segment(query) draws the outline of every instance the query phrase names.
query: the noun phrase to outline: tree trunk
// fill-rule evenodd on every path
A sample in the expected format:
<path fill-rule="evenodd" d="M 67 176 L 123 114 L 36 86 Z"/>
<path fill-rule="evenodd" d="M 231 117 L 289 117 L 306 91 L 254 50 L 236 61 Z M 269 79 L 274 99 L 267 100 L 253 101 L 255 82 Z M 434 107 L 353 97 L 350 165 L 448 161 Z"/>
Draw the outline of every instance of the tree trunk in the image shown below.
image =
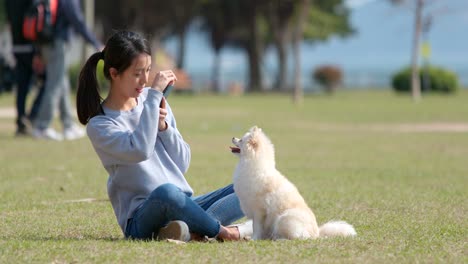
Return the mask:
<path fill-rule="evenodd" d="M 263 90 L 262 77 L 260 65 L 261 59 L 261 43 L 258 23 L 256 21 L 256 13 L 253 9 L 249 18 L 249 24 L 250 38 L 247 44 L 247 50 L 249 65 L 249 89 L 254 92 L 258 92 Z"/>
<path fill-rule="evenodd" d="M 287 48 L 289 38 L 289 33 L 288 31 L 289 27 L 287 22 L 288 20 L 280 16 L 278 9 L 277 2 L 270 2 L 268 12 L 268 20 L 270 24 L 270 30 L 272 31 L 273 39 L 276 49 L 276 53 L 278 61 L 278 66 L 276 78 L 275 82 L 272 88 L 273 91 L 282 91 L 286 90 L 287 63 L 287 59 L 288 55 Z"/>
<path fill-rule="evenodd" d="M 301 104 L 303 100 L 302 73 L 301 75 L 302 70 L 301 65 L 301 50 L 300 46 L 303 39 L 303 28 L 309 11 L 309 7 L 310 1 L 308 0 L 302 0 L 299 7 L 300 9 L 298 13 L 296 28 L 294 36 L 293 45 L 293 53 L 295 64 L 295 70 L 293 100 L 294 104 Z"/>
<path fill-rule="evenodd" d="M 178 32 L 179 37 L 177 63 L 177 68 L 182 69 L 184 68 L 185 47 L 186 43 L 186 32 L 185 28 Z"/>
<path fill-rule="evenodd" d="M 412 62 L 412 71 L 411 84 L 412 96 L 413 100 L 417 102 L 421 99 L 421 90 L 419 70 L 418 63 L 419 65 L 420 41 L 421 30 L 422 22 L 422 11 L 424 3 L 423 0 L 417 0 L 415 11 L 414 31 L 413 36 L 412 59 L 411 64 Z"/>
<path fill-rule="evenodd" d="M 284 30 L 280 30 L 277 43 L 276 43 L 278 59 L 278 70 L 276 84 L 276 90 L 280 91 L 284 91 L 288 88 L 286 87 L 287 65 L 287 59 L 288 55 L 287 50 L 287 29 L 282 29 Z"/>
<path fill-rule="evenodd" d="M 258 54 L 253 47 L 249 47 L 248 50 L 249 75 L 249 91 L 253 92 L 257 92 L 262 91 L 260 64 L 259 61 Z"/>
<path fill-rule="evenodd" d="M 301 54 L 300 47 L 301 41 L 295 37 L 293 41 L 293 46 L 294 68 L 294 83 L 293 98 L 293 102 L 296 104 L 300 104 L 302 103 L 303 95 L 301 76 L 301 63 L 300 52 Z"/>
<path fill-rule="evenodd" d="M 213 63 L 212 76 L 212 90 L 213 92 L 218 93 L 220 92 L 220 67 L 221 69 L 220 61 L 221 63 L 220 56 L 220 50 L 215 50 L 215 54 Z"/>
<path fill-rule="evenodd" d="M 85 1 L 84 2 L 84 13 L 85 23 L 88 28 L 92 30 L 91 31 L 95 32 L 95 24 L 94 20 L 95 14 L 95 5 L 94 0 L 87 0 Z M 95 52 L 94 48 L 92 48 L 85 42 L 83 42 L 82 53 L 82 66 L 86 62 L 89 57 L 90 56 Z"/>

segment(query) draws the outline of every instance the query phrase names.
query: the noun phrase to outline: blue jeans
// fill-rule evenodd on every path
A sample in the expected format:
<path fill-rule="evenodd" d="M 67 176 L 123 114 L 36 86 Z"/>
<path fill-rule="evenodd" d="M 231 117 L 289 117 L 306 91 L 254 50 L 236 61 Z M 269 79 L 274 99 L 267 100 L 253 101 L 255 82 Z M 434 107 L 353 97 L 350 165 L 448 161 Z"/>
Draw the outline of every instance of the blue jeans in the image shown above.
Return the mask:
<path fill-rule="evenodd" d="M 232 184 L 207 194 L 195 197 L 190 197 L 173 184 L 163 184 L 154 190 L 146 200 L 135 212 L 132 217 L 128 220 L 125 232 L 125 237 L 137 239 L 151 239 L 157 235 L 159 229 L 165 226 L 169 221 L 178 220 L 184 221 L 188 225 L 190 232 L 210 237 L 214 237 L 219 233 L 220 225 L 228 225 L 244 216 L 237 196 L 234 192 Z"/>
<path fill-rule="evenodd" d="M 60 118 L 64 128 L 70 128 L 74 123 L 73 119 L 70 89 L 70 81 L 68 75 L 68 65 L 66 64 L 67 46 L 64 40 L 56 38 L 53 43 L 42 46 L 42 51 L 46 65 L 46 78 L 43 97 L 35 120 L 34 121 L 34 127 L 42 130 L 48 128 L 51 124 L 54 117 L 54 113 L 57 109 L 59 110 Z"/>

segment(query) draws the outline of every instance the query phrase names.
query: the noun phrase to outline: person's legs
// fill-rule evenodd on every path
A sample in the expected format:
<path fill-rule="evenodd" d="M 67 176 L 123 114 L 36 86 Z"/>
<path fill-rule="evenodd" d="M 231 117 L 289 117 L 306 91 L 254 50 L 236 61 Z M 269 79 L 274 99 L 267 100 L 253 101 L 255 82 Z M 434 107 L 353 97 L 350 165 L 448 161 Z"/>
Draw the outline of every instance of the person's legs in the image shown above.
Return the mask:
<path fill-rule="evenodd" d="M 31 78 L 33 73 L 32 66 L 32 53 L 16 53 L 14 54 L 16 61 L 16 67 L 15 69 L 17 86 L 16 95 L 16 103 L 17 117 L 16 121 L 17 127 L 16 135 L 23 135 L 27 134 L 27 129 L 25 121 L 26 117 L 26 101 L 28 93 L 30 89 L 31 82 Z"/>
<path fill-rule="evenodd" d="M 62 92 L 65 73 L 65 50 L 64 41 L 60 39 L 56 39 L 54 42 L 43 47 L 42 52 L 46 66 L 46 78 L 43 97 L 38 110 L 37 115 L 34 121 L 32 135 L 37 138 L 59 140 L 63 139 L 62 135 L 50 127 L 54 116 L 54 112 L 58 105 Z"/>
<path fill-rule="evenodd" d="M 70 85 L 70 81 L 68 75 L 66 75 L 64 81 L 64 86 L 63 84 L 64 89 L 59 104 L 60 116 L 64 129 L 63 133 L 66 140 L 73 140 L 81 138 L 86 136 L 86 131 L 80 126 L 74 122 L 72 114 L 72 105 L 70 99 L 71 98 L 70 91 L 71 90 Z"/>
<path fill-rule="evenodd" d="M 44 90 L 45 80 L 45 74 L 35 77 L 41 80 L 41 84 L 38 88 L 37 86 L 37 93 L 35 98 L 31 109 L 28 116 L 28 117 L 32 124 L 33 123 L 37 116 L 39 108 L 40 105 L 44 94 L 45 88 Z"/>
<path fill-rule="evenodd" d="M 44 46 L 42 50 L 46 65 L 46 78 L 42 103 L 41 104 L 35 121 L 34 126 L 42 130 L 49 127 L 53 119 L 55 110 L 61 97 L 63 87 L 60 87 L 63 85 L 65 76 L 65 59 L 64 57 L 65 49 L 63 40 L 56 40 L 51 44 Z"/>
<path fill-rule="evenodd" d="M 63 125 L 64 130 L 71 129 L 74 124 L 73 115 L 72 113 L 73 109 L 71 101 L 71 88 L 69 76 L 68 72 L 69 68 L 69 63 L 67 63 L 70 55 L 64 52 L 64 77 L 62 81 L 61 89 L 61 97 L 59 103 L 59 108 L 60 118 Z M 63 45 L 65 50 L 69 48 L 68 44 L 64 42 Z"/>
<path fill-rule="evenodd" d="M 60 118 L 63 125 L 64 129 L 68 129 L 72 127 L 74 123 L 72 116 L 72 107 L 70 99 L 71 98 L 70 91 L 70 85 L 68 76 L 66 75 L 63 80 L 63 82 L 61 86 L 62 88 L 60 95 L 59 108 Z"/>
<path fill-rule="evenodd" d="M 202 208 L 176 186 L 172 184 L 163 184 L 154 190 L 140 208 L 134 213 L 133 217 L 129 221 L 125 232 L 125 236 L 137 239 L 152 239 L 158 234 L 159 230 L 173 220 L 181 220 L 187 224 L 191 232 L 211 237 L 215 237 L 220 231 L 220 224 L 206 213 Z"/>
<path fill-rule="evenodd" d="M 244 214 L 241 209 L 239 200 L 237 196 L 234 191 L 232 183 L 228 186 L 200 196 L 194 197 L 193 200 L 198 204 L 211 216 L 221 223 L 221 225 L 228 225 L 242 218 Z"/>

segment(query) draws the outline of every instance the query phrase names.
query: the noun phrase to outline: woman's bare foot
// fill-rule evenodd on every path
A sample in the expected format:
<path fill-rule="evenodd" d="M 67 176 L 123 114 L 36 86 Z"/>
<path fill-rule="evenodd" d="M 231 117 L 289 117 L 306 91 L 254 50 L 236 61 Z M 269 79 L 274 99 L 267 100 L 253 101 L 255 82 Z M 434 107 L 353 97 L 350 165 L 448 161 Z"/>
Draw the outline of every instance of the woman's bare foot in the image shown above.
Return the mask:
<path fill-rule="evenodd" d="M 220 230 L 217 237 L 219 240 L 226 241 L 236 241 L 240 240 L 240 235 L 239 231 L 237 227 L 230 227 L 220 226 Z"/>

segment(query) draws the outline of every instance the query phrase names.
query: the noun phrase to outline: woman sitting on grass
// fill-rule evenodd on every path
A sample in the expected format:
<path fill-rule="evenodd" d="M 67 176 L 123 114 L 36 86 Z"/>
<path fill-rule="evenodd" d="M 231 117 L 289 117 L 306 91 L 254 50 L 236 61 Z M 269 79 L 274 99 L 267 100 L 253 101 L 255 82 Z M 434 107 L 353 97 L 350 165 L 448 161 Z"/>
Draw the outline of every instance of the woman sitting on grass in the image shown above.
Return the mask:
<path fill-rule="evenodd" d="M 151 51 L 147 41 L 135 32 L 121 31 L 114 34 L 107 42 L 103 51 L 93 54 L 87 61 L 80 74 L 77 97 L 77 109 L 79 121 L 87 127 L 87 133 L 104 167 L 109 174 L 107 186 L 108 194 L 120 226 L 126 238 L 141 239 L 175 239 L 185 241 L 206 236 L 218 238 L 222 240 L 238 240 L 251 233 L 251 222 L 245 225 L 227 226 L 243 216 L 238 199 L 231 185 L 207 194 L 192 198 L 193 191 L 184 176 L 189 166 L 191 154 L 189 146 L 183 139 L 177 128 L 175 118 L 163 95 L 162 91 L 169 85 L 173 85 L 177 79 L 171 70 L 157 72 L 151 87 L 147 87 L 151 65 Z M 104 75 L 110 82 L 110 92 L 105 100 L 100 97 L 98 83 L 96 77 L 96 67 L 100 59 L 104 60 Z"/>

